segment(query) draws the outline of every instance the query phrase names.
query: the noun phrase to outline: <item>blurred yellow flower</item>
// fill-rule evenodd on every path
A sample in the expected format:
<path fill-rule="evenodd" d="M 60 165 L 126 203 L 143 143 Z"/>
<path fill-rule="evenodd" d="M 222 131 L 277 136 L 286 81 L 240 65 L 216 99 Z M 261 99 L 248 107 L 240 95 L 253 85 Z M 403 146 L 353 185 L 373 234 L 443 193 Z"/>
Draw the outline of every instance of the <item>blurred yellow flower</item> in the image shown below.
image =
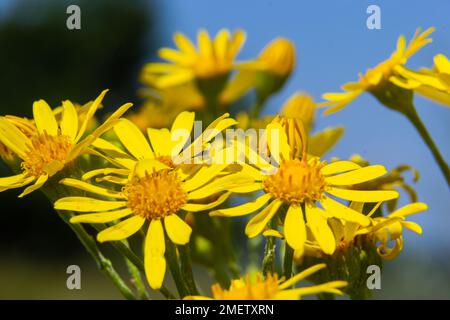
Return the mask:
<path fill-rule="evenodd" d="M 165 88 L 180 85 L 196 79 L 210 80 L 216 78 L 226 77 L 235 67 L 234 61 L 242 46 L 245 40 L 245 33 L 239 29 L 231 36 L 229 30 L 223 29 L 218 32 L 216 39 L 211 39 L 206 30 L 199 30 L 197 38 L 197 49 L 187 37 L 180 33 L 175 33 L 173 40 L 177 46 L 178 50 L 167 48 L 161 48 L 158 55 L 169 63 L 150 63 L 145 66 L 143 70 L 143 76 L 151 76 L 155 77 L 154 83 L 157 88 Z"/>
<path fill-rule="evenodd" d="M 230 217 L 247 215 L 266 207 L 251 219 L 246 226 L 245 233 L 251 238 L 261 234 L 270 220 L 280 211 L 281 206 L 287 206 L 287 211 L 284 223 L 284 235 L 289 246 L 296 250 L 303 250 L 307 235 L 304 214 L 309 228 L 317 239 L 324 252 L 331 254 L 335 251 L 335 240 L 332 232 L 327 223 L 328 218 L 335 217 L 357 223 L 363 226 L 368 226 L 370 222 L 368 217 L 334 200 L 331 196 L 351 201 L 370 202 L 375 202 L 393 199 L 399 196 L 397 191 L 364 190 L 349 190 L 349 186 L 378 178 L 386 173 L 386 169 L 380 165 L 374 165 L 363 168 L 351 161 L 341 161 L 327 164 L 316 157 L 306 157 L 306 136 L 303 130 L 296 131 L 302 124 L 292 118 L 284 122 L 273 122 L 266 127 L 267 133 L 268 148 L 278 167 L 273 166 L 262 158 L 251 165 L 243 164 L 243 172 L 252 177 L 252 181 L 246 185 L 241 186 L 241 191 L 251 192 L 256 191 L 265 192 L 253 201 L 231 208 L 215 210 L 210 215 Z M 299 145 L 303 148 L 299 154 Z M 285 122 L 290 125 L 284 127 Z M 300 153 L 301 158 L 297 157 Z M 263 174 L 268 172 L 272 174 Z"/>
<path fill-rule="evenodd" d="M 403 66 L 399 66 L 396 68 L 397 74 L 392 77 L 391 79 L 396 85 L 405 89 L 413 90 L 419 94 L 436 102 L 450 107 L 450 62 L 446 56 L 442 54 L 439 54 L 434 57 L 434 66 L 432 70 L 425 69 L 421 69 L 418 71 L 411 70 Z"/>
<path fill-rule="evenodd" d="M 289 76 L 295 68 L 296 60 L 295 48 L 294 44 L 290 40 L 283 38 L 277 38 L 267 45 L 260 54 L 257 61 L 261 63 L 262 69 L 284 77 Z"/>
<path fill-rule="evenodd" d="M 233 280 L 229 288 L 224 290 L 219 284 L 212 285 L 212 298 L 204 296 L 189 296 L 184 299 L 201 300 L 207 300 L 211 299 L 218 300 L 297 300 L 306 295 L 322 293 L 329 293 L 341 295 L 344 293 L 339 288 L 345 287 L 348 283 L 344 281 L 333 281 L 317 285 L 298 288 L 290 288 L 295 284 L 327 266 L 324 264 L 318 264 L 299 273 L 288 280 L 278 279 L 277 274 L 269 274 L 264 278 L 259 272 L 252 278 L 249 274 L 244 278 Z"/>
<path fill-rule="evenodd" d="M 33 114 L 37 132 L 31 136 L 27 136 L 17 127 L 3 117 L 0 117 L 0 142 L 16 154 L 22 161 L 21 166 L 22 172 L 14 176 L 4 178 L 0 178 L 0 191 L 15 188 L 19 188 L 34 183 L 33 185 L 27 187 L 19 197 L 24 196 L 43 186 L 47 180 L 73 161 L 98 137 L 111 128 L 117 119 L 130 108 L 132 104 L 126 104 L 121 107 L 108 118 L 103 125 L 99 127 L 87 137 L 82 139 L 89 121 L 93 117 L 107 90 L 104 90 L 90 106 L 84 120 L 79 123 L 79 116 L 72 102 L 67 100 L 62 103 L 64 109 L 60 121 L 57 121 L 49 105 L 43 100 L 36 101 L 33 105 Z"/>
<path fill-rule="evenodd" d="M 421 33 L 421 29 L 417 29 L 415 35 L 407 46 L 404 35 L 400 36 L 397 42 L 397 49 L 390 57 L 373 68 L 368 70 L 365 74 L 359 76 L 359 81 L 347 83 L 342 86 L 344 92 L 340 93 L 327 93 L 323 94 L 323 98 L 329 101 L 319 104 L 322 106 L 329 107 L 324 114 L 330 114 L 338 111 L 344 108 L 361 94 L 366 91 L 370 91 L 386 82 L 390 82 L 396 86 L 398 83 L 398 70 L 407 63 L 408 59 L 424 46 L 433 40 L 427 37 L 434 31 L 434 28 L 430 28 Z"/>

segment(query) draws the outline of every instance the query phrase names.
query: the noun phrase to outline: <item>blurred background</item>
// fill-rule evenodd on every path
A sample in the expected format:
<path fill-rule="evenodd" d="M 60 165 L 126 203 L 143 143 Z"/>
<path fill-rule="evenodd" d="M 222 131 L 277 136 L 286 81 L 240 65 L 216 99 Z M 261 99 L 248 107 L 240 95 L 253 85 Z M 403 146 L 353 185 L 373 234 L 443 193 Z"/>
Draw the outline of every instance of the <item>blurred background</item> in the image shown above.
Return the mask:
<path fill-rule="evenodd" d="M 221 28 L 243 28 L 247 33 L 247 41 L 239 57 L 242 61 L 256 56 L 266 43 L 278 36 L 287 37 L 295 43 L 298 56 L 297 68 L 282 92 L 270 100 L 264 114 L 276 113 L 284 100 L 297 90 L 306 91 L 319 100 L 322 93 L 337 90 L 341 84 L 357 78 L 357 74 L 387 58 L 395 48 L 397 37 L 404 33 L 409 40 L 417 27 L 435 26 L 434 41 L 411 59 L 410 67 L 430 66 L 434 55 L 440 52 L 448 55 L 450 51 L 450 2 L 446 0 L 432 0 L 425 2 L 391 1 L 318 1 L 314 2 L 249 0 L 245 1 L 172 0 L 134 1 L 34 1 L 0 0 L 0 113 L 30 116 L 33 100 L 45 99 L 54 107 L 66 98 L 82 103 L 92 100 L 104 88 L 110 88 L 103 113 L 127 101 L 139 103 L 137 96 L 139 68 L 145 63 L 156 59 L 156 49 L 161 46 L 173 46 L 171 37 L 176 30 L 194 38 L 198 29 L 204 27 L 214 34 Z M 357 152 L 374 163 L 384 163 L 389 169 L 405 162 L 421 171 L 421 179 L 415 185 L 420 200 L 429 204 L 429 211 L 412 218 L 423 226 L 423 236 L 406 233 L 404 250 L 396 260 L 385 263 L 381 289 L 375 293 L 375 298 L 432 299 L 450 298 L 450 204 L 449 189 L 430 153 L 412 126 L 399 114 L 382 107 L 369 95 L 363 95 L 342 112 L 317 119 L 317 129 L 340 124 L 346 127 L 345 136 L 331 154 L 345 159 Z M 0 192 L 0 299 L 18 298 L 37 299 L 121 298 L 119 294 L 96 268 L 75 237 L 52 211 L 50 204 L 38 191 L 23 200 L 17 200 L 18 190 Z M 446 159 L 450 159 L 450 113 L 448 109 L 417 97 L 415 102 L 419 113 Z M 82 272 L 82 290 L 69 291 L 66 287 L 66 267 L 71 264 L 80 265 Z M 66 25 L 66 7 L 75 3 L 81 7 L 81 30 L 67 30 Z M 366 28 L 367 6 L 377 4 L 381 9 L 381 30 L 370 30 Z M 1 166 L 1 177 L 8 174 L 7 167 Z"/>

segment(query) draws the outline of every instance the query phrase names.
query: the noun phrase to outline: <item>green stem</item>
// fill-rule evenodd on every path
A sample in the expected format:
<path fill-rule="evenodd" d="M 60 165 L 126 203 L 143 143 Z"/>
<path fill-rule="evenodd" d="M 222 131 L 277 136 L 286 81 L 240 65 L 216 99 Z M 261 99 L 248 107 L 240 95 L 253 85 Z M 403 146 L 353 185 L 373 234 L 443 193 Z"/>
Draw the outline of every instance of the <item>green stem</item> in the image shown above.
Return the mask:
<path fill-rule="evenodd" d="M 73 224 L 69 221 L 72 214 L 62 213 L 57 213 L 61 218 L 75 233 L 84 247 L 85 247 L 89 254 L 91 255 L 101 271 L 105 273 L 107 277 L 111 280 L 125 298 L 130 300 L 134 300 L 135 296 L 131 290 L 125 283 L 120 276 L 115 270 L 110 260 L 104 257 L 98 248 L 95 241 L 85 230 L 81 225 L 77 224 Z"/>
<path fill-rule="evenodd" d="M 266 239 L 265 252 L 263 260 L 263 265 L 262 269 L 263 273 L 265 276 L 269 273 L 275 273 L 276 248 L 276 244 L 275 237 L 268 236 Z M 274 219 L 272 219 L 269 223 L 269 227 L 272 228 L 274 224 Z"/>
<path fill-rule="evenodd" d="M 409 111 L 404 113 L 414 126 L 422 138 L 425 142 L 432 153 L 442 172 L 446 180 L 448 185 L 450 185 L 450 172 L 449 167 L 429 133 L 421 120 L 419 116 L 414 108 L 411 108 L 407 110 Z"/>
<path fill-rule="evenodd" d="M 294 250 L 285 242 L 284 262 L 283 263 L 283 274 L 286 280 L 292 277 L 292 272 L 293 260 Z"/>
<path fill-rule="evenodd" d="M 183 298 L 189 294 L 188 290 L 186 289 L 185 282 L 182 275 L 178 261 L 175 245 L 166 237 L 166 255 L 169 266 L 170 271 L 174 280 L 178 292 L 181 298 Z"/>
<path fill-rule="evenodd" d="M 132 278 L 132 281 L 137 291 L 137 293 L 140 299 L 145 300 L 149 300 L 150 298 L 145 287 L 141 274 L 138 268 L 129 259 L 124 256 L 124 259 L 126 263 L 129 273 Z M 122 240 L 122 243 L 128 248 L 130 248 L 129 244 L 127 240 Z"/>
<path fill-rule="evenodd" d="M 120 253 L 123 256 L 127 258 L 130 262 L 136 266 L 139 271 L 145 273 L 145 269 L 143 261 L 122 241 L 112 241 L 110 243 L 116 251 Z M 175 295 L 169 291 L 164 285 L 158 291 L 167 299 L 175 299 Z M 91 224 L 97 231 L 102 231 L 109 226 L 102 224 Z"/>
<path fill-rule="evenodd" d="M 190 249 L 188 243 L 187 245 L 179 246 L 178 247 L 179 252 L 180 256 L 181 268 L 181 273 L 185 281 L 185 283 L 190 295 L 197 295 L 199 294 L 194 278 L 192 269 L 192 265 L 190 255 Z"/>

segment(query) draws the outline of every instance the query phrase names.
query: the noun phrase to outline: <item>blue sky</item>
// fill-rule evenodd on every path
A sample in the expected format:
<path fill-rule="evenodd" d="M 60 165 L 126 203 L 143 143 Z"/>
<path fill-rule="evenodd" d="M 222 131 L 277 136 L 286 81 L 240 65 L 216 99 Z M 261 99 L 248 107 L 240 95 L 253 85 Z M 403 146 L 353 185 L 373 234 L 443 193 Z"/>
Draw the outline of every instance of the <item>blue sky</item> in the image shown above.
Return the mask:
<path fill-rule="evenodd" d="M 339 86 L 348 81 L 357 79 L 357 74 L 387 58 L 395 48 L 397 37 L 403 33 L 410 39 L 417 27 L 427 28 L 434 25 L 437 30 L 433 36 L 434 42 L 427 46 L 410 60 L 409 67 L 431 66 L 433 55 L 442 52 L 448 55 L 450 51 L 450 23 L 446 13 L 450 12 L 450 1 L 436 0 L 423 2 L 415 1 L 293 1 L 235 0 L 221 1 L 189 0 L 158 1 L 158 9 L 164 23 L 161 32 L 164 45 L 172 46 L 171 35 L 176 31 L 180 31 L 193 38 L 199 28 L 207 28 L 212 34 L 224 27 L 231 29 L 242 28 L 247 32 L 247 41 L 239 59 L 253 58 L 267 42 L 278 36 L 287 37 L 295 43 L 298 54 L 297 70 L 280 95 L 271 100 L 265 113 L 274 113 L 288 96 L 297 90 L 306 91 L 318 99 L 323 92 L 338 90 Z M 430 153 L 410 123 L 402 116 L 379 105 L 375 99 L 366 93 L 342 112 L 328 117 L 318 117 L 317 129 L 338 124 L 346 126 L 346 135 L 331 155 L 345 158 L 357 152 L 374 163 L 381 163 L 391 168 L 399 164 L 408 163 L 421 171 L 421 179 L 416 185 L 421 201 L 427 202 L 430 208 L 425 214 L 413 218 L 424 227 L 424 236 L 406 235 L 406 247 L 412 246 L 421 251 L 450 248 L 450 210 L 449 189 Z M 450 109 L 417 97 L 415 106 L 446 159 L 450 159 L 450 147 L 448 141 L 450 134 Z M 381 7 L 381 30 L 369 30 L 366 26 L 367 8 L 371 3 Z"/>

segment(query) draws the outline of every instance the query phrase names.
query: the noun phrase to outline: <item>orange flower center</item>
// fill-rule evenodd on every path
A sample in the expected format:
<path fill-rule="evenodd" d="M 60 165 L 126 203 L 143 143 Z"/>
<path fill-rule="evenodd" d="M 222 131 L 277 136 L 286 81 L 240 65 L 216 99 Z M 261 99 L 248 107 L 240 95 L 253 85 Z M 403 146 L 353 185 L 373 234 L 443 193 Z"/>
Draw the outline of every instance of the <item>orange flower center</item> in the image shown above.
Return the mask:
<path fill-rule="evenodd" d="M 310 163 L 297 159 L 284 161 L 278 170 L 275 174 L 267 176 L 263 183 L 263 187 L 266 193 L 270 193 L 276 198 L 280 199 L 289 203 L 293 203 L 314 202 L 321 199 L 326 187 L 326 182 L 320 170 L 324 165 L 318 161 L 314 161 Z"/>
<path fill-rule="evenodd" d="M 162 170 L 152 173 L 147 173 L 142 177 L 133 177 L 129 183 L 125 185 L 123 191 L 128 200 L 128 207 L 132 209 L 134 213 L 150 220 L 163 218 L 165 216 L 178 212 L 183 205 L 187 203 L 187 194 L 183 189 L 180 181 L 176 173 L 170 170 Z"/>
<path fill-rule="evenodd" d="M 53 136 L 46 133 L 31 136 L 31 145 L 29 150 L 26 154 L 25 158 L 21 165 L 23 169 L 31 175 L 36 177 L 42 175 L 48 165 L 55 161 L 62 163 L 66 161 L 67 157 L 73 146 L 68 136 L 62 135 Z"/>
<path fill-rule="evenodd" d="M 219 300 L 256 300 L 273 299 L 278 291 L 278 280 L 277 275 L 268 274 L 265 280 L 261 274 L 257 274 L 253 282 L 248 275 L 245 279 L 233 280 L 228 290 L 222 289 L 219 284 L 214 284 L 212 287 L 212 292 L 214 299 Z"/>

